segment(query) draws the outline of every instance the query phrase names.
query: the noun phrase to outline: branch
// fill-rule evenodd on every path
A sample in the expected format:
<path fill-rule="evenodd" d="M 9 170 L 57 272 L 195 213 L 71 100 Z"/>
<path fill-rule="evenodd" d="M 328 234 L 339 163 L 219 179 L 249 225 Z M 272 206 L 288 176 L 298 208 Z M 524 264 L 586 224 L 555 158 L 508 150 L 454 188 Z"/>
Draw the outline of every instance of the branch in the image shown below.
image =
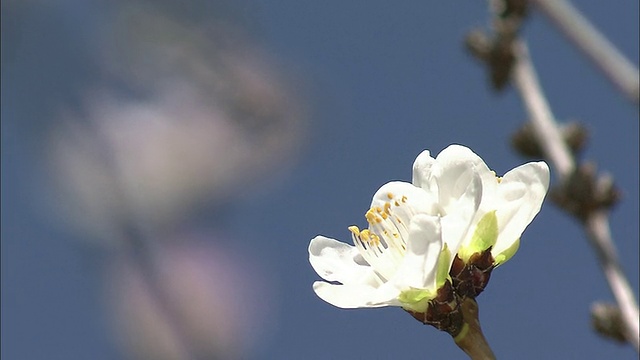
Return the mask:
<path fill-rule="evenodd" d="M 555 121 L 553 114 L 539 84 L 534 68 L 530 61 L 526 44 L 522 42 L 515 42 L 513 50 L 516 56 L 516 62 L 512 72 L 514 84 L 522 97 L 529 115 L 537 139 L 546 158 L 551 160 L 561 179 L 566 179 L 573 173 L 576 167 L 573 157 L 569 148 L 564 140 L 561 132 Z"/>
<path fill-rule="evenodd" d="M 626 329 L 625 336 L 628 342 L 634 345 L 636 349 L 640 351 L 640 340 L 639 313 L 636 301 L 631 288 L 620 266 L 617 254 L 610 232 L 608 216 L 604 211 L 596 211 L 589 216 L 586 223 L 586 231 L 591 244 L 596 250 L 602 269 L 621 310 L 622 318 L 625 324 Z"/>
<path fill-rule="evenodd" d="M 477 303 L 473 298 L 465 298 L 461 305 L 461 310 L 463 314 L 464 324 L 462 332 L 454 338 L 455 343 L 473 360 L 495 360 L 496 358 L 492 350 L 486 340 L 481 329 L 479 319 L 479 311 Z"/>
<path fill-rule="evenodd" d="M 514 52 L 517 59 L 512 74 L 515 87 L 519 92 L 525 104 L 537 138 L 546 158 L 550 161 L 562 179 L 566 179 L 575 171 L 576 165 L 566 144 L 562 139 L 561 134 L 541 88 L 538 82 L 536 73 L 530 60 L 527 45 L 523 42 L 514 42 Z M 615 246 L 611 237 L 607 213 L 603 210 L 590 211 L 584 220 L 585 230 L 592 246 L 597 254 L 599 262 L 615 298 L 621 310 L 625 327 L 625 338 L 640 352 L 640 335 L 638 306 L 631 287 L 620 266 Z"/>
<path fill-rule="evenodd" d="M 637 67 L 628 60 L 583 16 L 566 0 L 531 0 L 559 29 L 563 33 L 582 51 L 624 95 L 637 105 L 640 104 L 640 77 Z"/>

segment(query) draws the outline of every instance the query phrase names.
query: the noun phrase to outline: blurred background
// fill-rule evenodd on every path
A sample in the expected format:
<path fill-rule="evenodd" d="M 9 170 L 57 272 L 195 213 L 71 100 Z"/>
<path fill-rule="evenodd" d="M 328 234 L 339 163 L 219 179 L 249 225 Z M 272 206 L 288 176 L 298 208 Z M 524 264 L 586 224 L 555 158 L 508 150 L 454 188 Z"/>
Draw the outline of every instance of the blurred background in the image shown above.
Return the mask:
<path fill-rule="evenodd" d="M 150 1 L 8 0 L 2 2 L 2 149 L 1 356 L 6 359 L 311 359 L 466 358 L 446 334 L 420 324 L 399 309 L 340 310 L 318 299 L 310 288 L 318 278 L 308 263 L 307 244 L 317 233 L 349 241 L 349 225 L 365 226 L 364 214 L 375 191 L 389 180 L 410 180 L 412 160 L 425 148 L 437 153 L 452 142 L 469 146 L 500 174 L 524 162 L 510 147 L 509 138 L 527 119 L 520 100 L 511 87 L 500 93 L 493 92 L 484 67 L 464 51 L 464 37 L 471 29 L 488 26 L 489 18 L 486 2 L 362 1 Z M 523 236 L 516 258 L 493 273 L 491 284 L 478 300 L 484 333 L 499 359 L 637 358 L 634 349 L 601 338 L 590 328 L 589 309 L 594 301 L 614 301 L 578 223 L 548 202 Z M 628 102 L 540 13 L 533 11 L 523 28 L 542 86 L 559 121 L 583 120 L 591 135 L 583 156 L 613 175 L 624 197 L 611 214 L 611 226 L 623 266 L 638 297 L 639 139 L 638 107 Z M 586 0 L 575 4 L 632 62 L 638 65 L 638 1 L 608 3 Z"/>

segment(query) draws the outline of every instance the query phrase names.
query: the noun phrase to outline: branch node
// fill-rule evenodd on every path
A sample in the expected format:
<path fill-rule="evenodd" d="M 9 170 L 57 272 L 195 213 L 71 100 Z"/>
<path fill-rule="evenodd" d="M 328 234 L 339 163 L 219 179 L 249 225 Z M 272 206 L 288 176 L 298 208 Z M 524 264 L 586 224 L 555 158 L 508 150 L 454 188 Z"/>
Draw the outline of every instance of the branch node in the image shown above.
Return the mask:
<path fill-rule="evenodd" d="M 544 153 L 536 135 L 535 130 L 531 122 L 526 122 L 511 136 L 511 145 L 518 153 L 526 158 L 537 159 L 544 159 Z M 574 157 L 577 157 L 586 145 L 589 135 L 588 130 L 580 123 L 574 121 L 560 126 L 561 135 L 564 141 L 568 146 Z"/>
<path fill-rule="evenodd" d="M 615 187 L 612 176 L 607 174 L 598 177 L 596 166 L 593 162 L 586 162 L 579 166 L 569 177 L 565 179 L 551 190 L 550 195 L 551 200 L 557 205 L 583 222 L 585 222 L 592 213 L 601 210 L 608 210 L 620 200 L 620 191 Z"/>
<path fill-rule="evenodd" d="M 614 340 L 620 343 L 626 343 L 624 322 L 619 307 L 613 304 L 599 302 L 593 304 L 591 308 L 591 324 L 595 331 L 604 337 Z"/>

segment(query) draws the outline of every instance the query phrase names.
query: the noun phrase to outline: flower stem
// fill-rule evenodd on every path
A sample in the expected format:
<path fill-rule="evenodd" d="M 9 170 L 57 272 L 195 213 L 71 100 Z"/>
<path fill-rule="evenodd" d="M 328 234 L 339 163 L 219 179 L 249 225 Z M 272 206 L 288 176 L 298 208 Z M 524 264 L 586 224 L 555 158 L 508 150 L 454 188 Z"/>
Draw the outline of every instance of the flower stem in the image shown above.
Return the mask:
<path fill-rule="evenodd" d="M 470 298 L 466 298 L 461 305 L 463 315 L 464 323 L 463 329 L 460 334 L 453 338 L 455 342 L 472 360 L 495 360 L 496 358 L 485 338 L 482 332 L 478 316 L 479 315 L 478 306 L 475 300 Z"/>

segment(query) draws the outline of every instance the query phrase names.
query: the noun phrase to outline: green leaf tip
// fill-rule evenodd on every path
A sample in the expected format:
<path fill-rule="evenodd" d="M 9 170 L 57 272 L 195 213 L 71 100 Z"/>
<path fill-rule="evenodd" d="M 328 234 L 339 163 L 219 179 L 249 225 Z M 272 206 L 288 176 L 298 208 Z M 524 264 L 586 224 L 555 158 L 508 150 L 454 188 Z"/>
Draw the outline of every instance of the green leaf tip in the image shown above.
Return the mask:
<path fill-rule="evenodd" d="M 434 298 L 435 294 L 425 289 L 421 289 L 411 288 L 413 289 L 406 290 L 400 293 L 398 300 L 402 303 L 402 307 L 408 310 L 416 312 L 424 313 L 427 309 L 429 301 Z"/>
<path fill-rule="evenodd" d="M 466 262 L 474 253 L 480 253 L 495 245 L 498 235 L 498 222 L 495 210 L 487 213 L 480 219 L 473 234 L 471 241 L 468 245 L 460 249 L 459 256 Z"/>
<path fill-rule="evenodd" d="M 436 277 L 436 287 L 439 288 L 444 284 L 449 277 L 449 274 L 451 262 L 451 253 L 448 248 L 447 244 L 445 243 L 439 256 Z"/>
<path fill-rule="evenodd" d="M 503 251 L 499 254 L 495 256 L 495 260 L 494 263 L 496 267 L 502 264 L 512 258 L 515 254 L 519 248 L 520 244 L 520 239 L 518 238 L 511 246 Z"/>

